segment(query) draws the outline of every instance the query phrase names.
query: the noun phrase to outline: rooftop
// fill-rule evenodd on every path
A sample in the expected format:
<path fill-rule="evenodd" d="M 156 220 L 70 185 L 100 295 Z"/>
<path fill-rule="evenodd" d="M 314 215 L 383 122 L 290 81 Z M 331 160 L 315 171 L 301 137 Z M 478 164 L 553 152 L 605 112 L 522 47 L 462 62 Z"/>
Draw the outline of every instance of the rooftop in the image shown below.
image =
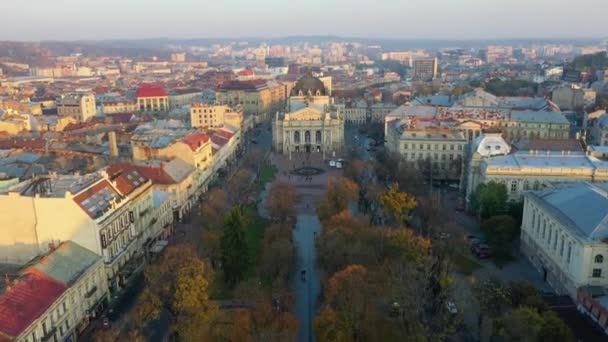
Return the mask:
<path fill-rule="evenodd" d="M 151 97 L 163 97 L 167 96 L 167 93 L 163 87 L 157 84 L 141 84 L 137 90 L 136 96 L 139 98 L 144 97 L 142 98 Z"/>
<path fill-rule="evenodd" d="M 4 293 L 0 296 L 0 332 L 10 337 L 17 337 L 35 320 L 43 314 L 61 295 L 67 289 L 65 285 L 49 277 L 43 273 L 35 269 L 30 269 L 13 283 L 11 287 L 6 289 Z"/>
<path fill-rule="evenodd" d="M 608 238 L 608 183 L 597 183 L 576 182 L 572 183 L 563 183 L 557 184 L 553 187 L 543 191 L 537 192 L 532 192 L 527 195 L 551 211 L 559 217 L 568 229 L 569 229 L 575 234 L 585 239 L 597 241 Z"/>
<path fill-rule="evenodd" d="M 72 241 L 67 241 L 60 244 L 55 250 L 48 253 L 31 261 L 26 269 L 34 268 L 52 278 L 68 286 L 72 285 L 93 265 L 102 257 Z"/>

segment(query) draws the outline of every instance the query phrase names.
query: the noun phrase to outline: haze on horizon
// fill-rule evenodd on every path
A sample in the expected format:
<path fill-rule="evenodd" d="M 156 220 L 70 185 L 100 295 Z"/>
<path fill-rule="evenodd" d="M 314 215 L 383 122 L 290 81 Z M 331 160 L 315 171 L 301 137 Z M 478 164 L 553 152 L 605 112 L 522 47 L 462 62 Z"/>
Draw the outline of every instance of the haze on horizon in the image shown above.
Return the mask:
<path fill-rule="evenodd" d="M 322 35 L 369 38 L 438 39 L 567 38 L 602 37 L 606 32 L 601 27 L 608 9 L 608 0 L 579 0 L 570 2 L 577 6 L 566 6 L 563 1 L 547 0 L 385 0 L 368 1 L 354 0 L 318 0 L 296 1 L 274 0 L 218 0 L 214 1 L 180 0 L 1 0 L 0 13 L 6 14 L 0 22 L 0 40 L 78 40 L 133 39 L 162 37 L 179 38 L 270 37 Z"/>

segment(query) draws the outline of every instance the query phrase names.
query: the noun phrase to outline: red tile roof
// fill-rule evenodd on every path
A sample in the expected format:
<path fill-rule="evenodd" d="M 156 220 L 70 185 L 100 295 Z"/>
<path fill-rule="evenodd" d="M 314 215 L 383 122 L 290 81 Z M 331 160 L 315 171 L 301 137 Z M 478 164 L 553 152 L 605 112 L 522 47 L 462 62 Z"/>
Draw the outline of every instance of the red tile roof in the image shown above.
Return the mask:
<path fill-rule="evenodd" d="M 14 283 L 11 288 L 6 290 L 4 294 L 0 297 L 0 332 L 11 337 L 17 337 L 35 320 L 41 316 L 61 295 L 67 289 L 65 285 L 47 276 L 43 273 L 31 267 L 27 272 Z"/>
<path fill-rule="evenodd" d="M 128 195 L 136 189 L 146 183 L 149 180 L 141 174 L 134 165 L 127 163 L 121 163 L 119 164 L 114 164 L 108 167 L 107 172 L 111 179 L 114 183 L 117 189 L 124 195 Z"/>
<path fill-rule="evenodd" d="M 249 69 L 245 69 L 238 72 L 239 77 L 240 76 L 252 76 L 254 75 L 254 71 Z"/>
<path fill-rule="evenodd" d="M 34 149 L 41 149 L 45 148 L 46 144 L 44 139 L 39 138 L 37 139 L 9 139 L 0 141 L 0 149 L 20 148 L 33 150 Z"/>
<path fill-rule="evenodd" d="M 139 98 L 152 97 L 161 97 L 168 96 L 167 93 L 163 87 L 159 85 L 153 84 L 141 84 L 137 91 L 137 97 Z"/>
<path fill-rule="evenodd" d="M 168 174 L 163 170 L 162 164 L 159 166 L 142 166 L 138 165 L 137 170 L 145 177 L 151 180 L 155 184 L 174 184 L 175 180 Z"/>
<path fill-rule="evenodd" d="M 196 151 L 202 144 L 208 141 L 209 141 L 209 136 L 203 133 L 193 133 L 188 135 L 183 138 L 183 142 L 187 144 L 191 149 L 192 151 Z"/>

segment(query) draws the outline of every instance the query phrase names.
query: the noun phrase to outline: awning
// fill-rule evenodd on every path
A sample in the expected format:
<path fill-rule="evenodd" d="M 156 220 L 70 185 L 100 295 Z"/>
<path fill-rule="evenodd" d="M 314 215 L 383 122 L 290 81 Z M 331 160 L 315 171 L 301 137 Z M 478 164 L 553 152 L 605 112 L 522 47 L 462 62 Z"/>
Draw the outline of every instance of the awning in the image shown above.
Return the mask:
<path fill-rule="evenodd" d="M 162 252 L 167 245 L 168 245 L 168 241 L 166 240 L 159 240 L 151 247 L 150 252 L 154 253 L 158 253 Z"/>

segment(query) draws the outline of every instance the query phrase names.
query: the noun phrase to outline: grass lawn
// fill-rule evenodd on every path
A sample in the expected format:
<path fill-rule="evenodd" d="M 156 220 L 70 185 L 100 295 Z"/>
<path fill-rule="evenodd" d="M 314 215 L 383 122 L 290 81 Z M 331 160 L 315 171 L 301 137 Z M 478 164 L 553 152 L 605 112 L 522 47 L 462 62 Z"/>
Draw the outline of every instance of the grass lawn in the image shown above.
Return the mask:
<path fill-rule="evenodd" d="M 255 268 L 257 266 L 261 251 L 261 246 L 264 236 L 265 229 L 267 225 L 267 221 L 257 215 L 257 212 L 255 206 L 247 206 L 243 208 L 249 222 L 248 228 L 246 232 L 246 235 L 249 246 L 250 256 L 250 268 L 247 273 L 247 277 L 254 276 Z"/>
<path fill-rule="evenodd" d="M 469 257 L 459 253 L 454 255 L 453 255 L 451 259 L 455 266 L 455 269 L 459 272 L 466 275 L 471 275 L 474 271 L 483 267 L 482 265 L 476 262 Z"/>
<path fill-rule="evenodd" d="M 274 181 L 276 170 L 277 172 L 276 167 L 275 167 L 268 161 L 264 161 L 260 169 L 260 176 L 258 181 L 259 185 L 259 190 L 264 189 L 266 183 Z"/>

